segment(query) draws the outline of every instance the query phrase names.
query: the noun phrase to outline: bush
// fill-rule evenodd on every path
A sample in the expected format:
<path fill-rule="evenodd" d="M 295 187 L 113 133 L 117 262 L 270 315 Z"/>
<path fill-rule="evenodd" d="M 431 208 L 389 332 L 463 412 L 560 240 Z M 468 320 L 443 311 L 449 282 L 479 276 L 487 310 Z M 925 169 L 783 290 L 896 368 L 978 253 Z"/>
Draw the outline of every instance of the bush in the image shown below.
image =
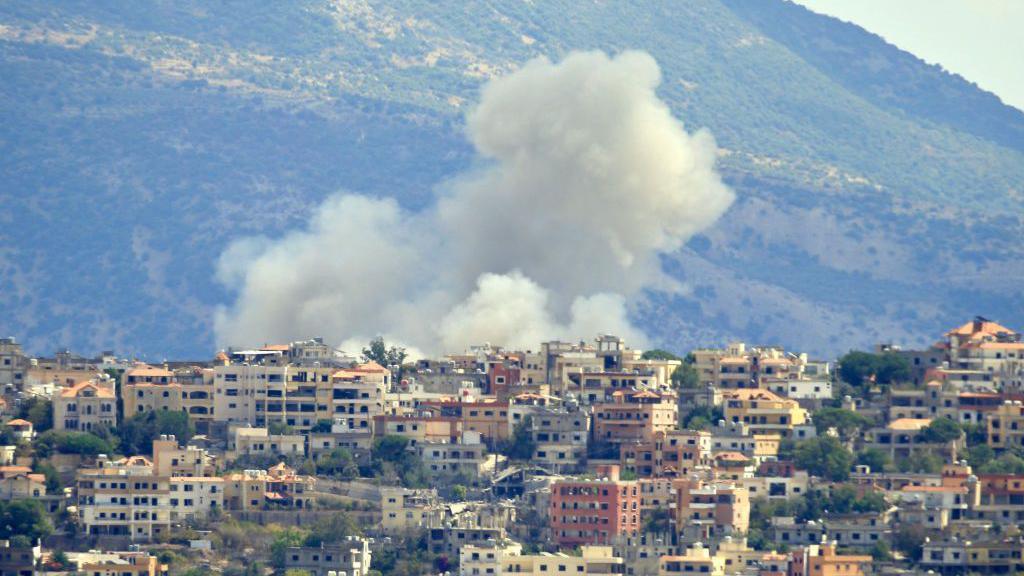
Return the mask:
<path fill-rule="evenodd" d="M 115 448 L 111 443 L 93 434 L 86 432 L 60 431 L 51 430 L 36 437 L 35 443 L 36 455 L 44 459 L 54 453 L 83 455 L 84 456 L 95 456 L 99 454 L 112 454 Z"/>
<path fill-rule="evenodd" d="M 949 418 L 937 418 L 921 431 L 919 435 L 919 439 L 925 442 L 940 443 L 947 443 L 961 437 L 962 431 L 959 425 Z"/>

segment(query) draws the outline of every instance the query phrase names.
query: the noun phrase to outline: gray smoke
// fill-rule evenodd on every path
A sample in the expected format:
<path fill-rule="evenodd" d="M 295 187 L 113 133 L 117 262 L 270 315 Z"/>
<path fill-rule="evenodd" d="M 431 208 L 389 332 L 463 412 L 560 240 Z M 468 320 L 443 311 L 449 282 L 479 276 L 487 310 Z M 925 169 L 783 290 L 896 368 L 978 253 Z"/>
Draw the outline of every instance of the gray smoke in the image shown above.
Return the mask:
<path fill-rule="evenodd" d="M 643 289 L 672 290 L 676 286 L 660 269 L 657 255 L 678 249 L 695 233 L 711 225 L 735 198 L 714 170 L 716 149 L 712 136 L 703 130 L 689 136 L 655 93 L 661 75 L 654 60 L 643 52 L 627 52 L 611 58 L 599 52 L 573 53 L 557 65 L 541 57 L 484 87 L 479 105 L 468 116 L 468 135 L 487 166 L 444 185 L 436 206 L 417 214 L 406 213 L 394 201 L 339 194 L 323 203 L 307 228 L 274 241 L 250 238 L 234 243 L 220 258 L 218 279 L 239 293 L 235 305 L 217 311 L 216 334 L 221 345 L 251 344 L 321 335 L 333 341 L 361 343 L 378 334 L 425 352 L 451 351 L 484 341 L 514 347 L 535 347 L 544 339 L 589 337 L 599 332 L 617 333 L 641 345 L 645 336 L 628 320 L 628 305 Z"/>

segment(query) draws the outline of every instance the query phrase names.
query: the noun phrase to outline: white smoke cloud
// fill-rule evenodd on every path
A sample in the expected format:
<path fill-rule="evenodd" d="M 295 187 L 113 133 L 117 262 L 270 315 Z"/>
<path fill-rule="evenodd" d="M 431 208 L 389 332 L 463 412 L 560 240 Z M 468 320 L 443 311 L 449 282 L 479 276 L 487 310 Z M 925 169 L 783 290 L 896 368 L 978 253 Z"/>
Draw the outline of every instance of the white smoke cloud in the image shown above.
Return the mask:
<path fill-rule="evenodd" d="M 307 229 L 274 241 L 245 239 L 231 246 L 221 257 L 217 278 L 239 293 L 235 304 L 218 312 L 215 331 L 221 345 L 253 344 L 322 335 L 333 341 L 364 341 L 377 333 L 427 352 L 458 349 L 485 341 L 506 346 L 535 347 L 545 339 L 593 337 L 597 332 L 616 333 L 642 346 L 643 331 L 629 323 L 627 302 L 645 289 L 673 290 L 675 284 L 661 272 L 657 255 L 679 249 L 692 235 L 713 223 L 734 200 L 714 170 L 716 146 L 706 130 L 689 136 L 655 93 L 661 75 L 655 61 L 644 52 L 627 52 L 611 58 L 599 52 L 574 53 L 556 65 L 545 59 L 530 60 L 521 70 L 490 82 L 468 118 L 468 136 L 489 166 L 454 180 L 441 190 L 437 205 L 418 214 L 405 213 L 394 201 L 339 194 L 321 205 Z"/>

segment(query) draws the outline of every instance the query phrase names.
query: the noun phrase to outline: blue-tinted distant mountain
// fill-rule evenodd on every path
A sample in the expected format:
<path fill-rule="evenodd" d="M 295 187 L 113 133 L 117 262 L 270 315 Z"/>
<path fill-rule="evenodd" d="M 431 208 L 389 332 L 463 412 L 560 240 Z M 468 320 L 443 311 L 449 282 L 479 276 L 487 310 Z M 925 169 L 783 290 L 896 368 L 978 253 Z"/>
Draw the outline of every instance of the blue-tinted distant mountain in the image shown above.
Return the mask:
<path fill-rule="evenodd" d="M 915 56 L 899 49 L 859 27 L 816 13 L 789 1 L 767 2 L 756 0 L 723 0 L 735 13 L 757 27 L 763 34 L 784 46 L 844 88 L 878 106 L 898 109 L 911 116 L 949 126 L 1020 151 L 1024 150 L 1024 112 L 1004 104 L 998 97 L 955 75 L 951 75 L 938 66 L 929 66 Z"/>
<path fill-rule="evenodd" d="M 738 337 L 831 353 L 885 339 L 918 344 L 967 316 L 979 313 L 1024 326 L 1022 225 L 1024 176 L 1020 113 L 967 83 L 896 49 L 857 28 L 778 1 L 705 0 L 677 3 L 380 1 L 210 2 L 195 0 L 132 2 L 70 0 L 52 4 L 11 0 L 0 7 L 0 331 L 22 337 L 39 354 L 66 345 L 83 352 L 111 348 L 159 357 L 210 355 L 212 309 L 230 298 L 212 276 L 217 256 L 233 238 L 255 234 L 276 236 L 303 223 L 318 202 L 338 189 L 398 198 L 407 207 L 423 206 L 437 184 L 473 162 L 462 132 L 462 116 L 485 80 L 540 54 L 556 58 L 573 49 L 646 49 L 660 62 L 665 76 L 660 94 L 690 129 L 709 127 L 723 149 L 720 167 L 740 198 L 719 224 L 664 263 L 691 288 L 685 296 L 657 296 L 637 313 L 665 345 L 680 348 Z"/>

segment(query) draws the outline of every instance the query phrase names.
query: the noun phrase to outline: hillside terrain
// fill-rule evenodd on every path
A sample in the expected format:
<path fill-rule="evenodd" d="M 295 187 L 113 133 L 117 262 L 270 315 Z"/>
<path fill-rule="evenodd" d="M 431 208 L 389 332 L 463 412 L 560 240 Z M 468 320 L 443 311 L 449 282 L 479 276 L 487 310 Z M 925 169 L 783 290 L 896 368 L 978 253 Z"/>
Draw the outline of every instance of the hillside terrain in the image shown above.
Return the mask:
<path fill-rule="evenodd" d="M 475 161 L 463 131 L 463 117 L 483 82 L 541 54 L 555 58 L 577 49 L 643 49 L 654 55 L 664 74 L 660 95 L 689 129 L 709 128 L 722 149 L 719 167 L 739 199 L 717 225 L 663 262 L 689 289 L 680 295 L 654 294 L 634 311 L 663 346 L 679 349 L 738 338 L 831 354 L 885 340 L 911 344 L 977 313 L 1012 326 L 1024 325 L 1024 247 L 1024 112 L 856 27 L 779 0 L 695 0 L 687 3 L 505 2 L 314 0 L 267 2 L 168 0 L 130 3 L 72 0 L 55 4 L 13 0 L 0 4 L 0 308 L 0 332 L 17 336 L 36 354 L 64 345 L 83 352 L 111 349 L 149 357 L 206 357 L 213 347 L 212 310 L 231 299 L 213 275 L 218 256 L 232 239 L 257 234 L 273 237 L 303 224 L 319 201 L 339 190 L 394 197 L 413 210 L 428 203 L 438 185 Z"/>

